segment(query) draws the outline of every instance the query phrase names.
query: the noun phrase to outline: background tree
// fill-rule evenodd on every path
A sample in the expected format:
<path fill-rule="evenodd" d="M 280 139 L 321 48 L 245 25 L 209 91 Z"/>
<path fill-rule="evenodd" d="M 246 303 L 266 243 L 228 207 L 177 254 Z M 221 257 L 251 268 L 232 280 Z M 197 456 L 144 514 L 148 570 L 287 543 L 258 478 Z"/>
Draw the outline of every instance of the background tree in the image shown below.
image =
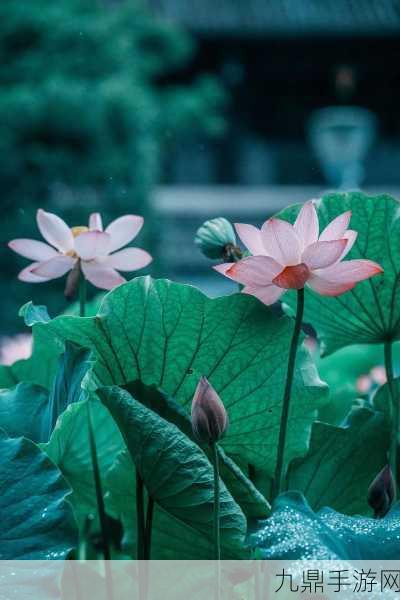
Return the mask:
<path fill-rule="evenodd" d="M 35 234 L 34 214 L 39 206 L 57 212 L 73 225 L 80 224 L 90 211 L 100 210 L 108 221 L 120 212 L 134 212 L 149 215 L 147 199 L 152 186 L 158 179 L 161 153 L 165 145 L 173 144 L 195 127 L 203 133 L 217 134 L 223 124 L 219 114 L 223 94 L 212 78 L 204 77 L 187 86 L 164 87 L 161 82 L 164 75 L 184 65 L 194 51 L 190 38 L 174 27 L 158 21 L 136 0 L 125 0 L 112 4 L 93 0 L 31 0 L 27 4 L 4 0 L 0 4 L 0 154 L 0 180 L 2 192 L 3 218 L 0 225 L 4 242 L 12 237 L 29 237 Z M 61 281 L 56 293 L 47 286 L 18 286 L 15 274 L 25 263 L 6 249 L 1 254 L 1 313 L 11 315 L 30 296 L 37 302 L 45 302 L 55 311 L 62 307 L 59 293 L 62 289 Z M 6 324 L 11 331 L 18 322 L 9 317 Z M 147 233 L 154 225 L 148 222 Z"/>

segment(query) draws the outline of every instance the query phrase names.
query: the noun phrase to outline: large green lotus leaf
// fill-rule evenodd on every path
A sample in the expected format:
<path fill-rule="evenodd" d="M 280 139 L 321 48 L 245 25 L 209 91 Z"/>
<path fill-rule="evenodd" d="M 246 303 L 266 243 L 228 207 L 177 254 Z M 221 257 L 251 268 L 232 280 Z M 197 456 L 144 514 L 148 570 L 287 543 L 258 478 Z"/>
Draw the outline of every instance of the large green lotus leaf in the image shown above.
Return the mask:
<path fill-rule="evenodd" d="M 307 288 L 305 303 L 305 321 L 312 324 L 322 341 L 325 353 L 328 354 L 344 346 L 355 344 L 384 342 L 387 338 L 400 339 L 400 290 L 399 286 L 400 268 L 400 236 L 399 201 L 387 195 L 368 196 L 360 192 L 327 194 L 317 203 L 317 207 L 321 230 L 332 220 L 341 213 L 348 210 L 352 211 L 350 228 L 358 232 L 358 239 L 346 259 L 367 259 L 375 261 L 383 267 L 384 273 L 357 284 L 355 288 L 338 297 L 321 296 Z M 279 217 L 293 222 L 301 206 L 295 205 L 281 212 Z M 295 300 L 295 294 L 287 293 L 284 299 L 293 307 Z"/>
<path fill-rule="evenodd" d="M 220 475 L 230 493 L 248 518 L 264 518 L 268 516 L 270 511 L 270 505 L 232 458 L 227 455 L 219 445 L 218 450 L 220 462 Z M 137 379 L 123 387 L 128 391 L 133 398 L 152 410 L 164 419 L 174 424 L 187 436 L 194 442 L 198 443 L 193 434 L 191 419 L 189 415 L 182 406 L 154 386 L 147 386 Z M 208 445 L 201 447 L 210 459 L 211 455 Z"/>
<path fill-rule="evenodd" d="M 154 510 L 152 533 L 151 558 L 155 560 L 178 560 L 183 558 L 187 560 L 206 560 L 213 556 L 213 545 L 209 537 L 176 518 L 156 504 Z M 136 551 L 136 520 L 135 516 L 136 496 L 136 489 L 135 466 L 127 450 L 121 452 L 117 459 L 109 471 L 106 478 L 106 487 L 109 491 L 105 497 L 107 513 L 122 521 L 124 530 L 123 545 L 124 550 L 134 556 Z"/>
<path fill-rule="evenodd" d="M 246 461 L 268 471 L 272 474 L 274 470 L 282 400 L 289 347 L 293 329 L 293 321 L 286 317 L 279 318 L 254 298 L 241 294 L 215 299 L 208 298 L 194 287 L 143 277 L 120 286 L 107 295 L 97 316 L 93 318 L 59 317 L 47 324 L 37 324 L 63 340 L 69 339 L 94 351 L 96 361 L 93 368 L 95 378 L 99 384 L 108 385 L 113 384 L 122 385 L 139 378 L 146 384 L 159 387 L 189 410 L 194 391 L 201 375 L 206 375 L 221 396 L 230 416 L 230 427 L 223 441 L 224 448 L 230 454 L 240 455 Z M 287 459 L 306 454 L 311 425 L 318 410 L 326 400 L 327 388 L 320 380 L 307 351 L 300 348 L 293 391 L 291 415 L 288 434 Z"/>
<path fill-rule="evenodd" d="M 390 425 L 392 422 L 392 403 L 388 384 L 386 383 L 378 389 L 372 399 L 372 403 L 376 409 L 383 412 L 387 421 Z M 397 403 L 400 397 L 400 377 L 394 378 L 394 388 L 396 392 Z M 398 431 L 397 442 L 398 440 L 398 453 L 400 453 L 400 431 Z M 397 481 L 400 482 L 400 465 L 398 460 L 398 465 Z M 399 492 L 400 494 L 400 487 Z"/>
<path fill-rule="evenodd" d="M 29 327 L 31 327 L 37 323 L 45 323 L 50 321 L 51 317 L 50 317 L 46 306 L 42 305 L 34 305 L 32 301 L 29 301 L 21 307 L 18 314 L 24 319 L 24 323 Z"/>
<path fill-rule="evenodd" d="M 77 543 L 77 530 L 70 505 L 66 500 L 70 490 L 59 470 L 35 444 L 24 438 L 12 439 L 0 432 L 0 511 L 1 517 L 0 540 L 0 560 L 13 560 L 28 559 L 32 560 L 53 559 L 63 559 Z"/>
<path fill-rule="evenodd" d="M 59 357 L 57 371 L 50 391 L 38 385 L 27 383 L 20 383 L 12 389 L 0 390 L 0 428 L 4 429 L 10 437 L 18 437 L 23 436 L 37 443 L 48 441 L 58 418 L 68 405 L 78 401 L 83 398 L 84 391 L 81 386 L 84 377 L 88 369 L 89 351 L 68 342 L 65 345 L 65 352 Z"/>
<path fill-rule="evenodd" d="M 52 334 L 49 330 L 42 326 L 50 320 L 46 307 L 42 306 L 36 306 L 29 302 L 20 309 L 20 314 L 24 319 L 25 323 L 28 327 L 32 327 L 33 339 L 33 345 L 31 358 L 26 359 L 22 359 L 9 366 L 0 365 L 0 388 L 11 388 L 20 382 L 32 383 L 50 389 L 54 379 L 57 368 L 59 355 L 64 351 L 64 344 Z"/>
<path fill-rule="evenodd" d="M 118 429 L 111 418 L 108 412 L 96 398 L 70 405 L 58 420 L 49 442 L 42 445 L 43 449 L 59 468 L 70 485 L 73 491 L 71 500 L 78 523 L 83 524 L 88 514 L 96 515 L 97 507 L 88 433 L 87 402 L 91 402 L 95 437 L 101 476 L 103 481 L 107 471 L 112 464 L 117 454 L 124 446 L 123 441 Z"/>
<path fill-rule="evenodd" d="M 20 383 L 12 389 L 6 389 L 0 390 L 0 427 L 11 437 L 25 437 L 35 442 L 39 442 L 43 441 L 43 417 L 45 414 L 48 406 L 49 394 L 48 390 L 37 385 L 26 383 Z"/>
<path fill-rule="evenodd" d="M 57 371 L 59 355 L 64 351 L 64 345 L 45 328 L 40 326 L 50 321 L 46 306 L 36 306 L 31 301 L 20 308 L 19 314 L 24 320 L 26 326 L 32 328 L 33 340 L 32 354 L 30 358 L 19 360 L 10 366 L 0 365 L 0 388 L 11 388 L 20 382 L 28 382 L 42 386 L 50 390 L 53 384 L 55 375 Z M 96 296 L 94 300 L 88 303 L 86 313 L 88 315 L 95 315 L 101 298 Z M 66 314 L 77 314 L 76 305 L 72 305 Z"/>
<path fill-rule="evenodd" d="M 325 423 L 317 422 L 313 425 L 310 448 L 306 457 L 293 461 L 288 471 L 288 487 L 292 490 L 299 490 L 303 493 L 314 510 L 318 510 L 324 506 L 328 506 L 340 512 L 348 514 L 371 514 L 367 502 L 368 486 L 387 462 L 387 453 L 390 442 L 390 430 L 382 413 L 366 408 L 359 408 L 353 410 L 343 427 L 336 427 Z"/>
<path fill-rule="evenodd" d="M 220 466 L 220 475 L 229 491 L 232 495 L 243 511 L 247 518 L 262 518 L 267 517 L 270 513 L 271 507 L 269 503 L 249 478 L 245 475 L 243 471 L 233 459 L 225 453 L 223 449 L 218 447 Z"/>
<path fill-rule="evenodd" d="M 378 388 L 372 398 L 372 403 L 374 407 L 378 410 L 383 412 L 390 423 L 391 419 L 391 400 L 389 391 L 389 387 L 387 383 L 386 383 L 379 388 Z M 394 380 L 394 386 L 397 392 L 398 398 L 400 395 L 400 377 L 396 377 Z"/>
<path fill-rule="evenodd" d="M 59 417 L 65 410 L 70 405 L 84 399 L 86 394 L 82 387 L 83 381 L 88 371 L 90 364 L 90 351 L 67 341 L 65 344 L 65 352 L 60 356 L 57 371 L 49 395 L 48 411 L 45 417 L 45 422 L 47 426 L 45 433 L 45 441 L 48 441 Z"/>
<path fill-rule="evenodd" d="M 262 558 L 272 560 L 337 560 L 396 560 L 400 558 L 399 538 L 400 534 L 400 503 L 397 503 L 383 519 L 377 519 L 344 515 L 329 508 L 314 512 L 300 492 L 290 492 L 280 495 L 275 502 L 273 516 L 261 523 L 250 537 L 249 542 Z"/>
<path fill-rule="evenodd" d="M 175 426 L 132 398 L 128 392 L 116 386 L 98 389 L 98 393 L 103 403 L 107 407 L 118 426 L 124 438 L 131 457 L 144 482 L 147 492 L 154 501 L 173 517 L 203 535 L 208 536 L 212 541 L 214 497 L 213 468 L 203 451 Z M 235 502 L 223 483 L 221 481 L 220 503 L 221 544 L 228 549 L 237 550 L 241 549 L 246 531 L 246 520 L 240 508 Z"/>
<path fill-rule="evenodd" d="M 11 365 L 0 365 L 0 388 L 11 388 L 21 382 L 26 382 L 35 384 L 50 389 L 57 369 L 58 356 L 63 352 L 63 347 L 59 340 L 48 338 L 42 330 L 40 335 L 34 335 L 33 352 L 31 357 L 27 359 L 22 359 L 17 361 Z"/>

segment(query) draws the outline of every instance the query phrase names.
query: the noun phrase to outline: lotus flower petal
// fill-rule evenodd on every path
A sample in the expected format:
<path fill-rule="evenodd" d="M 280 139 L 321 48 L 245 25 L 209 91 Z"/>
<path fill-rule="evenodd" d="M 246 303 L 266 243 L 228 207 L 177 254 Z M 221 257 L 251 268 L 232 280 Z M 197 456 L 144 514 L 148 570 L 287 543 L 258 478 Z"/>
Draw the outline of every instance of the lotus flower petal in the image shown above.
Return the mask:
<path fill-rule="evenodd" d="M 40 283 L 48 281 L 50 278 L 46 277 L 42 277 L 32 272 L 35 268 L 39 266 L 40 262 L 35 262 L 22 269 L 18 275 L 18 280 L 29 283 Z"/>
<path fill-rule="evenodd" d="M 271 218 L 262 225 L 262 239 L 266 254 L 274 259 L 283 266 L 295 265 L 300 262 L 301 254 L 301 247 L 299 239 L 292 225 L 286 221 L 279 219 Z"/>
<path fill-rule="evenodd" d="M 46 243 L 35 240 L 27 239 L 16 239 L 9 242 L 8 246 L 14 251 L 22 256 L 35 261 L 45 261 L 57 255 L 57 251 Z"/>
<path fill-rule="evenodd" d="M 319 241 L 330 241 L 340 239 L 344 236 L 349 224 L 351 216 L 351 211 L 346 211 L 331 221 L 325 228 L 319 237 Z"/>
<path fill-rule="evenodd" d="M 302 256 L 302 260 L 311 270 L 325 268 L 330 266 L 340 259 L 348 243 L 347 239 L 340 239 L 340 240 L 321 242 L 319 241 L 314 243 L 307 247 Z"/>
<path fill-rule="evenodd" d="M 103 227 L 102 220 L 100 213 L 92 213 L 89 218 L 89 229 L 93 230 L 102 231 L 103 231 Z"/>
<path fill-rule="evenodd" d="M 319 225 L 317 213 L 313 201 L 309 201 L 304 203 L 297 217 L 293 227 L 299 238 L 302 251 L 308 246 L 318 241 Z"/>
<path fill-rule="evenodd" d="M 71 230 L 65 222 L 61 218 L 54 214 L 45 211 L 40 208 L 37 212 L 37 221 L 38 227 L 44 239 L 50 244 L 59 250 L 66 253 L 74 249 L 74 238 Z"/>
<path fill-rule="evenodd" d="M 277 276 L 282 270 L 282 266 L 277 263 L 274 259 L 264 256 L 252 256 L 233 264 L 228 271 L 228 275 L 234 280 L 246 285 L 255 286 L 264 286 L 272 283 L 273 278 Z"/>
<path fill-rule="evenodd" d="M 105 232 L 97 231 L 93 230 L 82 233 L 75 238 L 75 249 L 79 257 L 84 260 L 91 260 L 97 257 L 106 256 L 108 255 L 110 250 L 111 238 L 109 234 Z"/>
<path fill-rule="evenodd" d="M 261 231 L 256 227 L 252 225 L 240 223 L 234 224 L 237 233 L 240 239 L 245 246 L 250 252 L 253 256 L 261 255 L 265 255 L 266 253 L 262 240 Z"/>
<path fill-rule="evenodd" d="M 98 263 L 95 261 L 90 261 L 86 262 L 84 261 L 81 266 L 84 275 L 87 280 L 95 286 L 101 289 L 110 290 L 126 281 L 116 270 L 103 264 Z"/>
<path fill-rule="evenodd" d="M 144 250 L 139 248 L 125 248 L 107 257 L 106 262 L 107 266 L 122 271 L 131 271 L 143 268 L 152 262 L 152 256 Z"/>
<path fill-rule="evenodd" d="M 313 273 L 308 281 L 308 285 L 315 291 L 322 295 L 333 296 L 337 296 L 351 289 L 359 282 L 384 271 L 378 264 L 372 261 L 363 259 L 353 260 L 338 263 L 332 266 Z"/>
<path fill-rule="evenodd" d="M 260 300 L 263 304 L 267 305 L 271 305 L 277 301 L 286 290 L 285 289 L 271 284 L 272 285 L 258 286 L 245 286 L 242 292 L 253 296 Z"/>
<path fill-rule="evenodd" d="M 69 256 L 63 255 L 58 255 L 49 260 L 39 263 L 36 267 L 32 269 L 32 273 L 35 275 L 43 278 L 52 279 L 60 277 L 64 275 L 73 268 L 75 264 L 77 259 Z"/>
<path fill-rule="evenodd" d="M 115 220 L 110 224 L 108 226 L 105 231 L 111 236 L 111 240 L 109 252 L 113 252 L 128 244 L 136 237 L 143 225 L 144 220 L 143 217 L 134 215 L 125 215 Z"/>

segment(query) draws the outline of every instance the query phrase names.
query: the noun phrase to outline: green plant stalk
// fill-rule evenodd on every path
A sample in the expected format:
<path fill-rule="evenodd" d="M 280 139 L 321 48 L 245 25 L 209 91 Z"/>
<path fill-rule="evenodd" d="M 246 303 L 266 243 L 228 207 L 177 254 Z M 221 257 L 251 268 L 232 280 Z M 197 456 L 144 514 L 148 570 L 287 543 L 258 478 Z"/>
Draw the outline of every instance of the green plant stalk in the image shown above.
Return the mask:
<path fill-rule="evenodd" d="M 136 508 L 137 530 L 137 549 L 138 573 L 139 595 L 139 600 L 147 600 L 148 594 L 148 574 L 147 563 L 143 561 L 149 560 L 149 552 L 147 542 L 147 530 L 145 522 L 146 519 L 145 514 L 144 487 L 144 483 L 137 468 L 136 469 Z M 148 513 L 146 517 L 150 517 Z"/>
<path fill-rule="evenodd" d="M 154 500 L 148 495 L 147 510 L 146 514 L 145 537 L 146 560 L 151 560 L 151 548 L 152 532 L 152 528 L 154 509 Z"/>
<path fill-rule="evenodd" d="M 90 533 L 93 519 L 94 519 L 93 515 L 87 515 L 85 519 L 83 529 L 80 535 L 78 550 L 78 558 L 80 561 L 84 561 L 87 559 L 87 555 L 88 543 L 90 539 Z"/>
<path fill-rule="evenodd" d="M 111 559 L 110 547 L 108 531 L 107 520 L 104 503 L 101 479 L 98 460 L 91 410 L 90 400 L 87 400 L 87 416 L 89 439 L 90 452 L 95 488 L 97 506 L 101 531 L 103 556 L 106 561 Z M 82 273 L 80 274 L 79 289 L 80 311 L 80 316 L 85 316 L 86 294 L 86 281 Z"/>
<path fill-rule="evenodd" d="M 90 404 L 90 400 L 86 400 L 89 436 L 89 440 L 92 466 L 95 485 L 96 498 L 102 538 L 103 555 L 105 560 L 110 560 L 111 558 L 107 521 L 104 503 L 101 479 L 96 446 L 93 427 L 92 417 Z"/>
<path fill-rule="evenodd" d="M 143 481 L 139 473 L 136 467 L 136 508 L 137 530 L 137 560 L 146 560 L 146 542 L 145 521 L 144 498 L 144 486 Z"/>
<path fill-rule="evenodd" d="M 220 548 L 220 487 L 219 466 L 219 462 L 217 446 L 216 441 L 210 444 L 212 456 L 212 460 L 214 473 L 214 504 L 213 527 L 214 553 L 214 559 L 219 561 L 221 553 Z"/>
<path fill-rule="evenodd" d="M 285 462 L 285 450 L 290 407 L 291 392 L 293 383 L 296 358 L 303 316 L 304 310 L 304 288 L 297 291 L 297 305 L 294 329 L 290 347 L 285 387 L 282 408 L 277 454 L 277 458 L 273 488 L 273 500 L 284 490 Z"/>
<path fill-rule="evenodd" d="M 391 468 L 395 484 L 395 493 L 397 496 L 398 472 L 397 456 L 398 452 L 398 440 L 400 425 L 400 414 L 399 399 L 396 392 L 394 379 L 392 349 L 392 340 L 387 340 L 384 345 L 384 359 L 391 406 L 392 427 L 389 454 L 389 464 Z"/>
<path fill-rule="evenodd" d="M 85 278 L 83 275 L 82 271 L 80 271 L 79 284 L 79 315 L 82 317 L 86 316 L 85 315 L 85 310 L 87 295 L 87 283 Z"/>
<path fill-rule="evenodd" d="M 100 524 L 103 555 L 105 563 L 105 578 L 107 597 L 108 600 L 113 600 L 113 591 L 112 572 L 110 566 L 111 555 L 107 519 L 104 502 L 101 479 L 95 440 L 90 403 L 90 399 L 86 401 L 87 411 L 89 435 L 89 439 L 92 465 L 95 484 L 97 506 Z"/>

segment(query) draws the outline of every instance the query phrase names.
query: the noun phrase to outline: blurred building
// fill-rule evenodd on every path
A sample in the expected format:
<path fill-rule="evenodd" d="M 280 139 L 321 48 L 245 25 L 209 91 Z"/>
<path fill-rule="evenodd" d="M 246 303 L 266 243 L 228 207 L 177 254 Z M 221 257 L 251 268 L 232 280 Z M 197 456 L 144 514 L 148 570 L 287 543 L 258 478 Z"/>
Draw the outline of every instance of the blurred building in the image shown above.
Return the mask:
<path fill-rule="evenodd" d="M 347 165 L 330 164 L 337 156 L 354 163 L 349 166 L 355 183 L 370 191 L 382 189 L 396 194 L 400 186 L 400 5 L 396 0 L 214 0 L 147 0 L 157 14 L 186 28 L 196 37 L 197 52 L 190 66 L 183 71 L 174 73 L 159 84 L 166 85 L 173 81 L 186 81 L 203 72 L 215 73 L 227 89 L 229 97 L 226 133 L 217 141 L 209 142 L 199 139 L 189 139 L 166 158 L 163 185 L 154 199 L 164 215 L 177 225 L 184 219 L 187 227 L 176 227 L 176 234 L 185 237 L 203 218 L 220 215 L 257 221 L 286 204 L 318 194 L 325 189 L 336 187 L 335 173 Z M 176 261 L 178 271 L 185 270 L 182 249 L 188 247 L 183 238 Z M 333 111 L 320 114 L 318 109 L 334 107 Z"/>
<path fill-rule="evenodd" d="M 337 104 L 351 104 L 371 109 L 378 117 L 380 137 L 369 166 L 367 184 L 374 185 L 399 183 L 400 135 L 400 3 L 396 0 L 226 0 L 149 0 L 158 14 L 189 29 L 196 37 L 198 49 L 195 59 L 187 71 L 175 74 L 177 78 L 187 79 L 200 72 L 211 72 L 218 75 L 230 93 L 229 127 L 226 135 L 219 143 L 206 148 L 190 140 L 187 148 L 180 148 L 177 157 L 171 159 L 166 176 L 168 183 L 224 183 L 244 185 L 325 183 L 307 140 L 307 122 L 314 109 Z"/>

